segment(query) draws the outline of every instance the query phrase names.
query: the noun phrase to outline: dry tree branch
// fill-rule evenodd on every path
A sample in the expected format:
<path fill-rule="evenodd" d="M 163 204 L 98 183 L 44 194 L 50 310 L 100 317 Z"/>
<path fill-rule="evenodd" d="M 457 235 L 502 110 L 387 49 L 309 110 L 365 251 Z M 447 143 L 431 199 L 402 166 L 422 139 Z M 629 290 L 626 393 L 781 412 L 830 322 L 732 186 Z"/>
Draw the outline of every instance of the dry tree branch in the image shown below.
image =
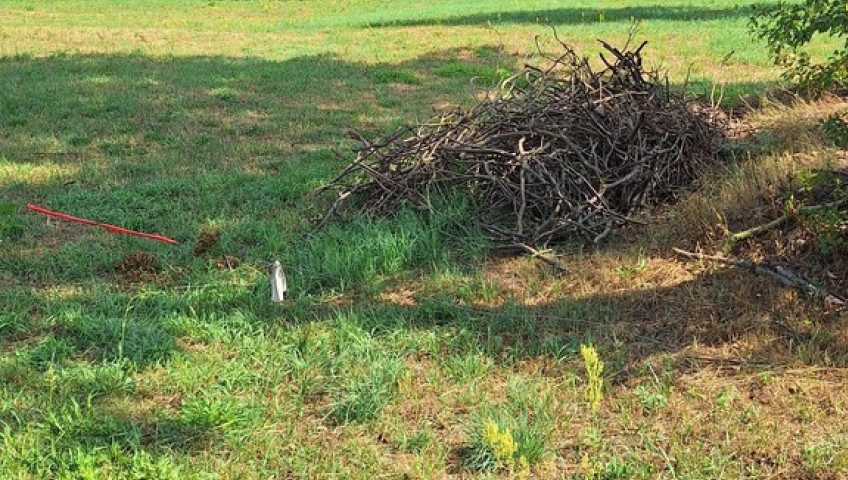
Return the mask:
<path fill-rule="evenodd" d="M 525 245 L 535 250 L 570 239 L 600 242 L 617 227 L 634 221 L 633 215 L 644 207 L 673 199 L 679 189 L 688 187 L 704 167 L 716 161 L 723 133 L 707 109 L 691 107 L 683 94 L 673 94 L 658 73 L 644 70 L 641 53 L 647 42 L 621 49 L 600 41 L 609 58 L 601 57 L 606 66 L 598 70 L 555 35 L 564 51 L 545 68 L 529 67 L 503 81 L 486 99 L 468 111 L 452 110 L 425 124 L 371 140 L 355 133 L 359 146 L 355 160 L 335 179 L 315 192 L 336 191 L 339 195 L 327 214 L 335 214 L 346 204 L 354 203 L 368 212 L 391 215 L 402 203 L 432 210 L 425 196 L 433 186 L 464 193 L 470 200 L 473 217 L 497 245 Z"/>
<path fill-rule="evenodd" d="M 785 287 L 798 289 L 810 295 L 824 299 L 827 304 L 842 306 L 846 306 L 846 300 L 841 297 L 813 284 L 809 281 L 774 262 L 769 262 L 761 264 L 750 261 L 710 255 L 673 248 L 674 252 L 687 258 L 712 261 L 744 269 L 756 274 L 772 278 Z"/>

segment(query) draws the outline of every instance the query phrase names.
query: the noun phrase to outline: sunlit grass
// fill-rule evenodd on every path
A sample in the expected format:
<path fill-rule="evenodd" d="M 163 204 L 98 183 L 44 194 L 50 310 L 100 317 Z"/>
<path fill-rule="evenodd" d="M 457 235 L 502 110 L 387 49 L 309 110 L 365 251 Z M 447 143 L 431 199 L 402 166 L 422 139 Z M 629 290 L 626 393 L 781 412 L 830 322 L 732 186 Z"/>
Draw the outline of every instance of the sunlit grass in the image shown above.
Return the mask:
<path fill-rule="evenodd" d="M 73 165 L 64 165 L 48 160 L 43 162 L 33 163 L 15 163 L 7 162 L 0 158 L 0 183 L 8 186 L 8 188 L 35 188 L 46 185 L 55 184 L 74 177 L 78 174 L 79 166 Z"/>
<path fill-rule="evenodd" d="M 435 0 L 426 4 L 396 1 L 0 0 L 0 418 L 0 478 L 60 478 L 493 478 L 468 462 L 468 447 L 484 451 L 477 436 L 488 419 L 509 431 L 533 478 L 764 478 L 843 478 L 847 462 L 842 417 L 848 402 L 835 388 L 846 364 L 843 321 L 766 281 L 672 258 L 668 246 L 710 242 L 720 229 L 742 225 L 791 172 L 845 159 L 821 143 L 815 122 L 844 107 L 837 102 L 771 109 L 751 117 L 759 130 L 732 146 L 739 155 L 649 227 L 623 233 L 601 248 L 565 248 L 569 275 L 559 275 L 533 259 L 492 256 L 458 199 L 443 199 L 445 215 L 431 216 L 407 207 L 384 219 L 352 213 L 314 233 L 333 198 L 310 195 L 352 158 L 351 127 L 372 135 L 431 117 L 434 110 L 473 103 L 474 96 L 526 62 L 541 63 L 534 36 L 545 53 L 557 52 L 547 23 L 554 23 L 561 38 L 587 52 L 597 51 L 596 37 L 622 44 L 636 19 L 649 64 L 668 69 L 673 85 L 692 83 L 695 94 L 725 86 L 727 97 L 754 92 L 778 79 L 761 44 L 748 37 L 745 1 L 621 2 Z M 74 215 L 177 238 L 175 247 L 54 220 L 25 211 L 30 202 Z M 587 407 L 579 348 L 591 343 L 604 363 L 603 400 L 594 414 Z M 284 263 L 290 288 L 284 305 L 271 304 L 266 268 L 272 258 Z M 151 271 L 127 272 L 125 261 L 138 251 L 155 256 Z M 201 254 L 193 251 L 200 231 L 219 231 L 217 242 Z"/>
<path fill-rule="evenodd" d="M 556 26 L 565 40 L 587 50 L 596 50 L 595 38 L 621 41 L 635 20 L 642 34 L 652 41 L 647 58 L 668 67 L 676 78 L 683 75 L 692 67 L 701 70 L 693 78 L 707 78 L 729 53 L 728 67 L 753 65 L 755 70 L 734 81 L 772 79 L 764 46 L 751 43 L 747 28 L 747 4 L 734 0 L 715 2 L 667 2 L 643 7 L 607 1 L 585 6 L 546 0 L 519 3 L 509 0 L 481 3 L 468 1 L 452 2 L 442 0 L 425 4 L 350 4 L 347 0 L 316 3 L 278 1 L 260 2 L 145 2 L 52 2 L 48 5 L 0 1 L 0 7 L 8 12 L 4 26 L 4 40 L 0 53 L 125 53 L 136 52 L 152 55 L 196 55 L 208 53 L 239 57 L 246 56 L 285 60 L 305 55 L 332 54 L 346 60 L 361 62 L 400 62 L 437 51 L 456 48 L 474 48 L 481 45 L 502 45 L 508 52 L 535 53 L 534 36 L 548 33 L 547 23 Z M 545 50 L 555 50 L 555 44 L 544 42 Z"/>

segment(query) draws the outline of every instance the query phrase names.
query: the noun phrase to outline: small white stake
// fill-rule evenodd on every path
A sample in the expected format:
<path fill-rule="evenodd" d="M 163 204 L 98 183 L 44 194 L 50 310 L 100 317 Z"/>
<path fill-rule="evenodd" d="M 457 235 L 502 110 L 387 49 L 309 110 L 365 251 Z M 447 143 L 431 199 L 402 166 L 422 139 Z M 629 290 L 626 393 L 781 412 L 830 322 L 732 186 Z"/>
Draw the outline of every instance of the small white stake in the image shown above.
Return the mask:
<path fill-rule="evenodd" d="M 284 294 L 287 289 L 287 281 L 281 264 L 277 259 L 269 265 L 269 273 L 271 288 L 271 298 L 274 303 L 282 303 L 284 300 Z"/>

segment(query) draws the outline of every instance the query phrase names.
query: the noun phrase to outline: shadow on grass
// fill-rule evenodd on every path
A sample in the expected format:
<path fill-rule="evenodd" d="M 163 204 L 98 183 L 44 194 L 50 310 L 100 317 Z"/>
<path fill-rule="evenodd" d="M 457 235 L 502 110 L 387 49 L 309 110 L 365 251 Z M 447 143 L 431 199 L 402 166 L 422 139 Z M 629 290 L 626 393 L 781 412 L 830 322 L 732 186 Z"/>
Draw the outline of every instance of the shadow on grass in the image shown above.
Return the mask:
<path fill-rule="evenodd" d="M 157 59 L 134 55 L 100 56 L 17 57 L 0 60 L 0 145 L 4 201 L 39 201 L 56 210 L 177 237 L 183 244 L 174 248 L 62 226 L 35 216 L 25 216 L 26 233 L 0 248 L 0 267 L 14 288 L 0 290 L 0 390 L 16 400 L 0 405 L 0 424 L 11 427 L 12 443 L 27 441 L 25 428 L 35 427 L 32 466 L 62 464 L 48 452 L 70 455 L 75 451 L 152 452 L 213 450 L 225 433 L 256 422 L 256 411 L 229 398 L 144 398 L 135 386 L 136 373 L 181 359 L 180 339 L 213 345 L 235 334 L 260 337 L 291 330 L 306 322 L 329 323 L 341 313 L 364 332 L 387 339 L 421 331 L 437 339 L 432 350 L 410 352 L 442 358 L 478 351 L 500 363 L 546 358 L 575 359 L 580 343 L 596 342 L 616 381 L 626 381 L 656 355 L 671 354 L 685 368 L 699 368 L 700 359 L 686 354 L 691 345 L 724 346 L 749 362 L 781 360 L 808 365 L 846 366 L 848 332 L 827 313 L 794 301 L 786 292 L 738 272 L 710 273 L 669 286 L 629 285 L 627 289 L 592 294 L 564 293 L 543 304 L 526 305 L 516 300 L 490 307 L 472 307 L 460 287 L 447 285 L 406 304 L 374 301 L 383 280 L 464 263 L 474 272 L 476 258 L 449 256 L 448 224 L 412 216 L 338 224 L 312 244 L 302 240 L 324 208 L 306 194 L 334 175 L 344 163 L 333 154 L 350 126 L 378 132 L 411 120 L 436 104 L 462 98 L 474 77 L 495 83 L 515 59 L 496 56 L 488 49 L 469 62 L 456 60 L 461 52 L 443 52 L 399 64 L 370 66 L 319 55 L 280 62 L 209 57 Z M 241 271 L 256 286 L 207 288 L 201 283 L 233 280 L 213 270 L 214 257 L 227 254 L 254 265 L 278 255 L 290 269 L 293 300 L 280 308 L 269 303 L 263 274 Z M 146 285 L 121 285 L 112 267 L 132 251 L 154 251 L 198 287 L 182 290 Z M 219 227 L 222 237 L 209 256 L 195 257 L 190 250 L 200 228 Z M 640 13 L 684 21 L 687 9 L 647 8 L 606 12 L 607 20 Z M 353 294 L 353 306 L 320 310 L 308 298 L 332 292 Z M 112 408 L 121 402 L 148 406 L 150 415 Z M 491 292 L 472 291 L 470 297 L 509 298 L 497 285 Z M 691 20 L 743 13 L 694 11 Z M 94 281 L 90 289 L 74 290 L 77 281 Z M 562 23 L 579 12 L 558 11 Z M 586 8 L 594 20 L 600 13 Z"/>
<path fill-rule="evenodd" d="M 58 477 L 78 473 L 85 462 L 106 462 L 120 471 L 142 471 L 157 478 L 177 478 L 182 457 L 226 442 L 225 435 L 257 423 L 260 409 L 214 392 L 169 394 L 158 391 L 152 393 L 138 383 L 140 371 L 162 369 L 186 352 L 177 346 L 177 339 L 191 336 L 198 340 L 215 336 L 216 329 L 229 328 L 249 331 L 256 319 L 249 323 L 238 314 L 241 298 L 222 295 L 195 296 L 187 303 L 155 296 L 149 298 L 96 287 L 71 294 L 53 295 L 15 293 L 14 300 L 23 301 L 0 313 L 0 348 L 4 353 L 0 359 L 0 440 L 13 447 L 1 465 Z M 202 316 L 191 323 L 185 319 L 189 314 Z M 3 292 L 1 302 L 9 298 L 10 292 Z"/>
<path fill-rule="evenodd" d="M 7 443 L 26 448 L 16 448 L 6 452 L 5 465 L 27 465 L 24 470 L 54 476 L 72 475 L 87 471 L 86 464 L 90 462 L 105 462 L 111 471 L 143 472 L 156 478 L 181 478 L 173 475 L 179 472 L 182 458 L 210 448 L 211 444 L 222 441 L 218 425 L 188 421 L 181 415 L 170 416 L 163 414 L 161 407 L 156 414 L 141 417 L 129 412 L 116 412 L 99 404 L 92 405 L 89 400 L 88 405 L 69 401 L 61 406 L 27 416 L 15 417 L 15 421 L 26 420 L 24 425 L 0 417 L 0 421 L 7 427 L 0 435 Z"/>
<path fill-rule="evenodd" d="M 218 229 L 222 237 L 211 254 L 228 254 L 250 262 L 267 260 L 270 255 L 294 255 L 291 242 L 300 242 L 322 216 L 328 204 L 307 194 L 333 177 L 352 155 L 346 132 L 353 127 L 370 134 L 393 129 L 454 101 L 472 102 L 472 78 L 483 84 L 495 84 L 517 59 L 484 48 L 469 61 L 456 60 L 464 52 L 449 50 L 398 64 L 369 65 L 342 61 L 324 54 L 283 61 L 213 57 L 154 58 L 137 55 L 63 55 L 36 59 L 24 55 L 0 59 L 0 152 L 0 178 L 5 202 L 15 203 L 22 231 L 1 243 L 0 268 L 12 276 L 10 282 L 64 283 L 112 276 L 115 265 L 137 249 L 159 255 L 165 265 L 197 264 L 191 250 L 202 228 Z M 77 216 L 176 238 L 181 244 L 175 248 L 76 225 L 50 221 L 23 209 L 29 201 Z M 371 226 L 358 225 L 361 236 L 388 229 L 384 222 L 371 222 Z M 378 258 L 354 268 L 367 269 L 388 263 Z M 389 242 L 404 235 L 402 228 L 380 238 Z"/>
<path fill-rule="evenodd" d="M 97 277 L 111 279 L 115 265 L 138 249 L 158 255 L 166 265 L 199 268 L 191 250 L 202 229 L 219 229 L 221 239 L 211 254 L 235 256 L 248 262 L 266 261 L 270 256 L 309 257 L 294 249 L 325 212 L 328 199 L 316 200 L 307 194 L 335 176 L 352 154 L 345 132 L 352 127 L 372 134 L 428 118 L 433 108 L 453 103 L 472 103 L 476 85 L 493 85 L 521 59 L 499 53 L 496 48 L 479 48 L 474 51 L 442 51 L 397 64 L 370 65 L 343 61 L 325 54 L 280 61 L 215 57 L 155 58 L 138 55 L 61 55 L 39 59 L 23 55 L 0 59 L 0 176 L 5 202 L 15 203 L 21 232 L 0 242 L 0 269 L 14 278 L 44 284 L 83 281 Z M 361 239 L 381 239 L 385 243 L 350 264 L 341 283 L 333 269 L 323 268 L 333 260 L 329 246 L 309 259 L 308 273 L 320 288 L 341 288 L 379 273 L 394 273 L 397 256 L 386 257 L 408 233 L 406 225 L 396 229 L 385 222 L 359 222 L 352 230 L 342 226 L 333 234 L 340 245 L 367 245 Z M 80 226 L 51 221 L 23 209 L 29 201 L 77 216 L 176 238 L 181 245 L 172 247 Z M 401 267 L 432 263 L 415 260 L 419 253 L 401 255 Z M 732 88 L 747 90 L 757 85 L 737 85 Z"/>
<path fill-rule="evenodd" d="M 447 288 L 444 294 L 421 298 L 416 306 L 393 305 L 352 307 L 345 315 L 366 331 L 391 335 L 404 330 L 441 332 L 443 340 L 439 352 L 447 356 L 479 352 L 503 363 L 546 357 L 556 360 L 574 358 L 581 344 L 592 342 L 598 345 L 617 381 L 625 381 L 633 375 L 640 375 L 645 361 L 657 355 L 671 354 L 679 362 L 693 368 L 700 367 L 696 346 L 711 348 L 732 348 L 734 356 L 727 361 L 767 368 L 789 365 L 848 367 L 848 326 L 839 321 L 840 314 L 817 305 L 815 300 L 801 298 L 800 294 L 771 285 L 770 280 L 740 271 L 725 270 L 706 274 L 670 287 L 629 289 L 625 291 L 577 296 L 565 295 L 551 302 L 530 306 L 511 299 L 499 307 L 470 306 Z"/>
<path fill-rule="evenodd" d="M 20 204 L 35 200 L 51 208 L 139 230 L 161 233 L 180 239 L 182 245 L 170 247 L 59 224 L 31 215 L 25 216 L 25 234 L 1 246 L 0 267 L 22 283 L 57 285 L 95 278 L 115 283 L 114 266 L 134 249 L 151 250 L 183 274 L 209 279 L 215 255 L 232 255 L 256 265 L 272 256 L 281 258 L 292 271 L 292 289 L 310 295 L 324 292 L 379 291 L 382 278 L 457 263 L 458 257 L 443 254 L 457 245 L 447 242 L 451 219 L 423 219 L 401 214 L 396 219 L 339 224 L 310 244 L 303 240 L 325 207 L 307 194 L 333 176 L 344 163 L 332 151 L 347 144 L 342 133 L 351 126 L 377 132 L 411 120 L 441 101 L 454 101 L 473 90 L 471 78 L 494 84 L 517 61 L 490 48 L 476 50 L 470 60 L 459 61 L 460 50 L 439 52 L 397 64 L 370 65 L 347 62 L 325 55 L 274 61 L 213 57 L 153 58 L 136 55 L 65 55 L 43 58 L 20 56 L 0 59 L 0 111 L 4 194 Z M 112 293 L 71 303 L 9 294 L 9 302 L 36 305 L 4 314 L 5 330 L 26 329 L 30 318 L 76 314 L 93 320 L 61 320 L 62 329 L 53 334 L 58 344 L 45 346 L 41 357 L 70 348 L 100 360 L 127 358 L 140 365 L 169 359 L 178 317 L 222 318 L 229 312 L 250 312 L 253 319 L 270 313 L 256 291 L 204 292 L 146 297 L 147 307 L 124 316 L 131 299 Z M 699 20 L 744 14 L 742 9 L 717 10 L 651 6 L 604 11 L 608 19 L 620 16 Z M 636 299 L 614 297 L 560 302 L 553 310 L 590 319 L 614 304 L 629 305 Z M 208 258 L 192 255 L 193 241 L 205 225 L 221 230 L 221 239 Z M 559 22 L 599 16 L 597 9 L 554 10 Z M 753 91 L 763 84 L 730 84 L 734 92 Z M 514 311 L 517 318 L 533 314 L 535 308 Z M 518 12 L 512 18 L 523 19 L 530 13 Z M 642 306 L 625 314 L 636 317 Z"/>
<path fill-rule="evenodd" d="M 711 8 L 684 6 L 647 5 L 649 6 L 610 8 L 567 8 L 544 10 L 525 10 L 484 13 L 470 15 L 428 19 L 401 20 L 371 25 L 381 27 L 444 25 L 453 26 L 460 25 L 515 24 L 520 23 L 566 25 L 574 25 L 637 20 L 686 21 L 708 21 L 750 16 L 750 8 L 735 7 L 731 8 Z"/>
<path fill-rule="evenodd" d="M 242 292 L 230 310 L 210 296 L 185 303 L 186 313 L 193 309 L 195 332 L 167 329 L 175 337 L 190 334 L 194 341 L 203 341 L 202 329 L 214 330 L 215 324 L 248 336 L 253 328 L 261 338 L 280 338 L 279 350 L 310 352 L 307 334 L 287 334 L 309 320 L 342 331 L 333 341 L 342 343 L 322 346 L 330 359 L 334 348 L 348 348 L 343 343 L 367 334 L 384 346 L 417 332 L 436 341 L 393 347 L 403 352 L 443 362 L 476 354 L 505 366 L 540 360 L 541 375 L 561 375 L 572 370 L 581 344 L 592 342 L 599 347 L 610 382 L 619 383 L 644 376 L 645 363 L 660 357 L 667 361 L 659 372 L 673 382 L 674 372 L 698 370 L 717 359 L 699 356 L 694 346 L 729 350 L 728 366 L 773 369 L 782 360 L 787 365 L 842 367 L 848 366 L 848 328 L 838 315 L 826 312 L 763 279 L 739 271 L 720 270 L 659 288 L 633 280 L 626 289 L 588 294 L 566 293 L 546 303 L 529 305 L 510 299 L 504 291 L 494 291 L 493 299 L 508 298 L 498 306 L 472 306 L 465 300 L 480 293 L 447 285 L 421 294 L 414 303 L 368 302 L 340 308 L 317 309 L 296 299 L 276 310 L 262 309 L 268 300 L 255 300 L 262 292 Z M 4 389 L 31 391 L 33 398 L 46 398 L 46 386 L 50 384 L 52 409 L 46 413 L 33 405 L 14 411 L 0 409 L 0 422 L 12 427 L 11 434 L 24 435 L 27 425 L 39 425 L 56 435 L 39 434 L 40 441 L 48 443 L 33 464 L 63 463 L 42 452 L 68 452 L 78 449 L 112 448 L 114 463 L 120 464 L 120 452 L 144 452 L 151 454 L 216 450 L 227 443 L 222 435 L 241 435 L 255 427 L 259 415 L 255 407 L 239 404 L 237 396 L 211 391 L 211 397 L 139 399 L 131 371 L 143 364 L 128 359 L 130 369 L 118 362 L 95 362 L 80 366 L 79 360 L 62 368 L 60 355 L 33 357 L 25 346 L 16 367 L 2 364 Z M 157 311 L 179 311 L 179 305 L 164 305 L 165 296 L 138 301 L 133 314 L 148 320 Z M 120 399 L 154 407 L 147 415 L 116 412 L 109 405 Z M 65 302 L 85 303 L 100 295 L 94 293 Z M 297 361 L 310 362 L 308 352 Z M 92 342 L 91 349 L 100 350 L 99 342 Z M 35 357 L 45 359 L 43 364 L 32 362 Z M 85 376 L 73 368 L 89 370 Z M 342 317 L 345 325 L 333 326 Z M 41 366 L 53 364 L 46 373 Z"/>
<path fill-rule="evenodd" d="M 470 90 L 469 79 L 476 77 L 494 84 L 501 78 L 495 69 L 517 59 L 489 54 L 464 62 L 464 69 L 437 72 L 439 66 L 456 58 L 460 50 L 447 50 L 397 64 L 369 65 L 339 60 L 331 55 L 313 55 L 278 62 L 252 58 L 204 57 L 155 58 L 138 55 L 62 55 L 37 59 L 24 55 L 0 59 L 3 87 L 0 108 L 4 130 L 2 140 L 4 160 L 11 162 L 53 162 L 67 164 L 87 164 L 99 159 L 119 163 L 119 172 L 136 177 L 162 172 L 161 161 L 151 165 L 133 164 L 132 159 L 157 156 L 170 163 L 169 174 L 204 171 L 285 154 L 312 152 L 316 146 L 334 146 L 350 127 L 380 129 L 424 111 L 440 96 Z M 278 162 L 264 167 L 279 169 L 286 166 Z M 64 181 L 86 180 L 69 174 Z"/>

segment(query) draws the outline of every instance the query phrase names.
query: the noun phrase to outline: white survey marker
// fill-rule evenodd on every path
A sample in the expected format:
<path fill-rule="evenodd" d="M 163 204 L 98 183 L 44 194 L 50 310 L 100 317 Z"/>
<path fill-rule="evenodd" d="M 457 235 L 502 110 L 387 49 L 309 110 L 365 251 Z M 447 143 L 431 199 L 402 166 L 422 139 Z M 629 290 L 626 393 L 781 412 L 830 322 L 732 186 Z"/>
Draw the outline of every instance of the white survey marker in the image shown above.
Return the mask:
<path fill-rule="evenodd" d="M 282 303 L 284 300 L 284 294 L 287 289 L 287 281 L 281 264 L 277 259 L 269 265 L 269 273 L 271 288 L 271 298 L 274 303 Z"/>

